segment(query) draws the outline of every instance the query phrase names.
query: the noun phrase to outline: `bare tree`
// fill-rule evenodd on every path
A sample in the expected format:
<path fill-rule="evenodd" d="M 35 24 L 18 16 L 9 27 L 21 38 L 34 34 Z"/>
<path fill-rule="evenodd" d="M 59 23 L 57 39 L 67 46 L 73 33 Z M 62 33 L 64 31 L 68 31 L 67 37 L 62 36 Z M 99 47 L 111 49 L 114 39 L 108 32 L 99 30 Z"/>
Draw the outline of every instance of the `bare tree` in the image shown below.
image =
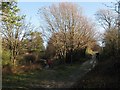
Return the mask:
<path fill-rule="evenodd" d="M 16 59 L 19 53 L 20 53 L 20 48 L 21 50 L 22 43 L 21 43 L 24 38 L 26 37 L 28 32 L 32 29 L 34 28 L 31 27 L 31 23 L 26 24 L 25 19 L 25 15 L 20 15 L 18 14 L 20 10 L 17 6 L 17 2 L 13 1 L 9 2 L 2 2 L 1 8 L 2 10 L 2 18 L 3 16 L 2 20 L 1 25 L 0 25 L 2 29 L 0 33 L 2 34 L 3 44 L 3 46 L 4 44 L 3 49 L 5 49 L 9 50 L 11 55 L 10 56 L 11 61 L 14 66 L 16 63 Z"/>
<path fill-rule="evenodd" d="M 111 5 L 107 6 L 109 5 L 104 5 L 106 6 L 115 13 L 116 13 L 116 17 L 117 15 L 116 19 L 116 23 L 117 29 L 116 27 L 117 31 L 117 36 L 116 34 L 117 38 L 116 40 L 117 46 L 116 45 L 117 49 L 117 53 L 119 54 L 119 51 L 120 47 L 119 49 L 120 41 L 119 43 L 120 39 L 120 0 L 116 0 L 115 2 L 111 2 Z M 118 54 L 117 56 L 119 56 Z"/>
<path fill-rule="evenodd" d="M 1 33 L 2 33 L 3 44 L 4 44 L 3 48 L 5 49 L 9 49 L 11 52 L 11 61 L 13 61 L 14 66 L 16 63 L 16 59 L 18 55 L 19 55 L 22 48 L 22 41 L 26 38 L 28 33 L 34 29 L 32 28 L 30 23 L 26 24 L 26 23 L 23 19 L 22 23 L 24 23 L 20 26 L 14 28 L 10 28 L 8 24 L 5 22 L 3 23 L 1 27 L 2 27 Z"/>
<path fill-rule="evenodd" d="M 119 42 L 118 34 L 117 30 L 118 32 L 118 15 L 114 12 L 110 10 L 106 9 L 100 9 L 102 10 L 98 10 L 96 14 L 96 17 L 99 22 L 101 25 L 105 30 L 104 36 L 102 37 L 104 37 L 103 41 L 104 39 L 106 50 L 107 48 L 107 52 L 111 52 L 112 56 L 114 53 L 114 55 L 118 53 L 116 51 L 118 47 L 118 40 Z"/>
<path fill-rule="evenodd" d="M 46 28 L 47 32 L 51 33 L 50 37 L 55 37 L 49 39 L 53 39 L 52 42 L 53 44 L 56 48 L 56 52 L 61 53 L 62 57 L 66 58 L 66 54 L 69 52 L 71 52 L 71 59 L 72 57 L 72 53 L 75 49 L 79 49 L 84 48 L 89 45 L 87 44 L 90 43 L 94 41 L 95 31 L 94 31 L 95 29 L 91 23 L 89 23 L 88 19 L 82 14 L 82 10 L 74 3 L 61 3 L 57 4 L 54 4 L 48 8 L 43 8 L 39 10 L 39 14 L 41 15 L 42 13 L 42 18 L 43 18 L 46 25 L 46 26 L 44 25 Z"/>
<path fill-rule="evenodd" d="M 117 21 L 116 23 L 117 19 L 117 14 L 116 14 L 110 10 L 108 9 L 101 9 L 97 11 L 95 15 L 96 15 L 96 18 L 102 27 L 106 30 L 113 28 L 117 26 Z"/>

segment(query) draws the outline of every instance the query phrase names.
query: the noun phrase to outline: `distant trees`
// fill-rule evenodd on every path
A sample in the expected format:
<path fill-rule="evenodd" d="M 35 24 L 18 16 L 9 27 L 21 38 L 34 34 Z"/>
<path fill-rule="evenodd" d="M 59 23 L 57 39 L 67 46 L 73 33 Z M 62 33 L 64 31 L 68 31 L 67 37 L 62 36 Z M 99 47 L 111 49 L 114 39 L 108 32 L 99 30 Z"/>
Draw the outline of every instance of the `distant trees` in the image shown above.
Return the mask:
<path fill-rule="evenodd" d="M 40 32 L 36 31 L 33 31 L 29 32 L 29 33 L 26 37 L 22 42 L 22 46 L 23 44 L 22 48 L 23 52 L 34 52 L 36 57 L 36 59 L 41 58 L 43 53 L 45 50 L 43 43 L 43 40 Z M 41 56 L 41 57 L 40 58 L 40 56 Z"/>
<path fill-rule="evenodd" d="M 39 15 L 42 15 L 42 17 L 46 25 L 43 26 L 47 27 L 43 30 L 45 30 L 49 33 L 50 33 L 49 37 L 49 41 L 48 46 L 50 51 L 50 47 L 52 52 L 52 49 L 55 50 L 55 55 L 56 55 L 64 60 L 66 60 L 67 53 L 68 55 L 69 53 L 70 60 L 72 63 L 73 56 L 72 56 L 74 51 L 85 48 L 88 46 L 91 46 L 96 43 L 95 38 L 96 35 L 95 28 L 92 22 L 90 23 L 88 19 L 82 14 L 82 10 L 76 4 L 70 3 L 60 3 L 58 4 L 54 4 L 51 6 L 47 8 L 46 7 L 44 8 L 39 9 Z M 54 47 L 51 47 L 52 45 Z M 49 46 L 50 44 L 51 46 Z"/>

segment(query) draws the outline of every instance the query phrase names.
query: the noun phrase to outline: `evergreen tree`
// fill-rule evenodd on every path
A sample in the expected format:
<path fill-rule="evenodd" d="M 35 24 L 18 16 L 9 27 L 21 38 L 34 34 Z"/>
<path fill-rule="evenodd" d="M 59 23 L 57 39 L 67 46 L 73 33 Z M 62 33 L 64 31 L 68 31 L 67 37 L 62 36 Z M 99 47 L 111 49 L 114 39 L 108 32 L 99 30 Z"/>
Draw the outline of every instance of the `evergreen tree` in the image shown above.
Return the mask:
<path fill-rule="evenodd" d="M 23 14 L 22 16 L 18 15 L 18 14 L 20 10 L 17 6 L 17 2 L 13 1 L 9 2 L 2 2 L 2 5 L 0 6 L 2 10 L 1 16 L 2 14 L 2 28 L 1 32 L 2 34 L 2 38 L 5 39 L 6 47 L 3 46 L 4 49 L 8 49 L 9 50 L 11 55 L 10 54 L 10 59 L 14 66 L 16 63 L 16 59 L 18 54 L 19 54 L 20 38 L 21 37 L 23 37 L 19 34 L 23 34 L 23 33 L 22 29 L 21 31 L 22 21 L 25 17 Z"/>

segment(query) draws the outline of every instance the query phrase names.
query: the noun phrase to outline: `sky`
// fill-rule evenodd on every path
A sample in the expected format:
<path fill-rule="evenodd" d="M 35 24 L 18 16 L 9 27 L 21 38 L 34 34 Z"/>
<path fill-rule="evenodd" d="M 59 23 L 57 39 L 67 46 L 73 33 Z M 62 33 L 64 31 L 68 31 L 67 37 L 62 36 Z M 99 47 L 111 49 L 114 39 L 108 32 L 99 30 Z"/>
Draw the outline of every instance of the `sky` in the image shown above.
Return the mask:
<path fill-rule="evenodd" d="M 39 9 L 43 7 L 47 7 L 53 4 L 54 3 L 56 2 L 18 2 L 18 7 L 20 8 L 21 12 L 21 14 L 25 14 L 28 21 L 29 20 L 31 21 L 33 25 L 37 27 L 43 23 L 40 18 L 38 14 L 37 14 Z M 95 14 L 97 10 L 107 8 L 104 4 L 110 5 L 109 4 L 111 3 L 109 2 L 74 2 L 79 5 L 78 6 L 82 7 L 83 13 L 84 15 L 91 19 L 92 19 L 93 22 L 97 22 L 96 18 L 95 20 L 95 15 L 93 14 Z M 101 27 L 97 29 L 99 30 L 97 31 L 100 31 L 102 34 L 103 30 Z M 45 41 L 44 46 L 46 43 Z M 58 3 L 57 1 L 56 3 Z M 98 25 L 97 27 L 99 27 Z"/>
<path fill-rule="evenodd" d="M 18 2 L 18 6 L 21 10 L 21 14 L 25 14 L 27 19 L 29 19 L 27 20 L 31 19 L 31 23 L 32 21 L 35 26 L 39 26 L 41 22 L 40 23 L 39 15 L 37 14 L 39 9 L 42 7 L 46 7 L 51 5 L 56 2 Z M 95 22 L 95 15 L 93 14 L 95 14 L 97 10 L 104 8 L 108 8 L 103 4 L 109 4 L 109 2 L 77 2 L 79 3 L 75 2 L 79 5 L 78 6 L 82 7 L 83 10 L 83 14 L 86 14 L 84 15 L 94 20 Z"/>
<path fill-rule="evenodd" d="M 28 18 L 32 17 L 33 20 L 38 21 L 37 16 L 36 18 L 37 14 L 39 8 L 49 6 L 53 4 L 54 3 L 56 2 L 20 2 L 19 1 L 18 6 L 21 10 L 22 13 L 27 15 L 27 19 Z M 83 13 L 87 16 L 91 18 L 94 18 L 94 15 L 96 11 L 102 8 L 106 8 L 106 6 L 102 4 L 105 2 L 77 2 L 79 3 L 75 2 L 81 7 L 82 7 L 83 11 Z M 104 4 L 109 4 L 109 2 L 108 2 Z"/>

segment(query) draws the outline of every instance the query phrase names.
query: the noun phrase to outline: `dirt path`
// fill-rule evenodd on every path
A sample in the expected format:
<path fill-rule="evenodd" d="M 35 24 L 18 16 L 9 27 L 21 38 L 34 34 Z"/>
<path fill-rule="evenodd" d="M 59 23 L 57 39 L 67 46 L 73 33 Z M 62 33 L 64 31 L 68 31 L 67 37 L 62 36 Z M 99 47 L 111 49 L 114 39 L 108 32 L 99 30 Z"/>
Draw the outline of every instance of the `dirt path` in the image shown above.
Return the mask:
<path fill-rule="evenodd" d="M 6 88 L 28 88 L 26 89 L 33 88 L 68 88 L 72 86 L 75 82 L 81 78 L 95 66 L 93 62 L 94 60 L 92 59 L 87 61 L 82 64 L 77 63 L 72 65 L 73 66 L 69 65 L 58 66 L 52 69 L 50 69 L 39 71 L 33 71 L 29 73 L 14 75 L 7 75 L 7 76 L 3 78 L 3 87 Z"/>
<path fill-rule="evenodd" d="M 95 65 L 94 64 L 96 64 L 96 60 L 95 63 L 94 62 L 94 60 L 92 59 L 90 60 L 85 62 L 75 70 L 74 71 L 71 75 L 67 76 L 66 80 L 57 81 L 51 80 L 53 81 L 44 81 L 46 82 L 42 85 L 40 85 L 41 86 L 45 88 L 69 88 L 79 79 L 83 77 L 81 76 L 83 76 L 88 72 L 91 70 L 92 70 L 92 67 L 93 69 Z M 38 86 L 39 87 L 39 84 Z"/>

